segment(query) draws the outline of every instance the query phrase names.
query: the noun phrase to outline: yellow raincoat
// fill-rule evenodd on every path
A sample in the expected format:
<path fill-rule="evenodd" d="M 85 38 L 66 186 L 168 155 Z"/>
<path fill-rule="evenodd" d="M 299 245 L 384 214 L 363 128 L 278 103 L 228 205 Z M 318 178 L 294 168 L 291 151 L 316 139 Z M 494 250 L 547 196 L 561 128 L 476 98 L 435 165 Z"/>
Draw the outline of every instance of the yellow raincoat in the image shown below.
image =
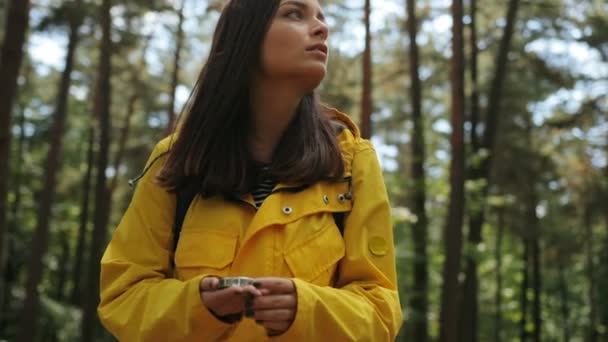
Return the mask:
<path fill-rule="evenodd" d="M 394 249 L 389 203 L 377 157 L 371 144 L 360 137 L 358 129 L 347 116 L 334 110 L 335 117 L 347 127 L 337 136 L 345 162 L 345 176 L 352 176 L 352 198 L 343 195 L 349 191 L 349 182 L 337 183 L 321 182 L 297 192 L 275 190 L 291 186 L 280 183 L 259 209 L 255 210 L 251 195 L 243 196 L 241 203 L 228 201 L 218 196 L 206 199 L 197 196 L 186 214 L 175 257 L 177 279 L 165 277 L 170 271 L 171 232 L 175 214 L 176 196 L 155 184 L 154 179 L 162 164 L 164 157 L 155 162 L 138 184 L 131 203 L 106 250 L 101 262 L 101 300 L 98 311 L 102 324 L 121 341 L 222 341 L 389 341 L 394 339 L 402 323 L 402 315 L 397 290 Z M 227 324 L 215 318 L 202 303 L 199 293 L 199 282 L 206 275 L 263 277 L 272 276 L 293 278 L 296 288 L 298 305 L 295 320 L 285 333 L 276 337 L 266 337 L 265 329 L 246 317 L 234 324 Z M 346 212 L 343 238 L 334 222 L 333 212 Z M 170 147 L 167 138 L 157 145 L 148 164 Z"/>

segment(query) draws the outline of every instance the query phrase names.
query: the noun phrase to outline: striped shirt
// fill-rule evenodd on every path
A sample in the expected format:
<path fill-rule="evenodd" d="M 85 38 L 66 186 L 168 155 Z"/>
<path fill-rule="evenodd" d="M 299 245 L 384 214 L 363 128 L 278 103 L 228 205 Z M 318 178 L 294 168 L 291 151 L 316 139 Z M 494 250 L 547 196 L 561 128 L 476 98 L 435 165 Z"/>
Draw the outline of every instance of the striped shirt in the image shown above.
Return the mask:
<path fill-rule="evenodd" d="M 277 183 L 268 173 L 270 166 L 266 165 L 259 168 L 260 176 L 259 181 L 252 191 L 252 195 L 254 200 L 256 209 L 259 209 L 264 201 L 270 194 Z"/>

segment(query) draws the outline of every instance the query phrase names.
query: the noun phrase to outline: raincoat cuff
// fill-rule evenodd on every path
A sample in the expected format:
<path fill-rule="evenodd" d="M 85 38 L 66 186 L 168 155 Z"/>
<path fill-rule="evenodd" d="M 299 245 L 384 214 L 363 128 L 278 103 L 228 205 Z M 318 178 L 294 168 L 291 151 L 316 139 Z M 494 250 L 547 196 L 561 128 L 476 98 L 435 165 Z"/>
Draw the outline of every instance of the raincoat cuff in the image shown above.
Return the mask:
<path fill-rule="evenodd" d="M 297 300 L 297 309 L 294 321 L 285 333 L 282 334 L 272 339 L 278 341 L 292 341 L 303 340 L 304 335 L 308 334 L 314 328 L 311 324 L 315 323 L 311 316 L 311 310 L 313 309 L 316 293 L 311 289 L 311 285 L 305 281 L 296 278 L 292 278 L 296 290 Z"/>

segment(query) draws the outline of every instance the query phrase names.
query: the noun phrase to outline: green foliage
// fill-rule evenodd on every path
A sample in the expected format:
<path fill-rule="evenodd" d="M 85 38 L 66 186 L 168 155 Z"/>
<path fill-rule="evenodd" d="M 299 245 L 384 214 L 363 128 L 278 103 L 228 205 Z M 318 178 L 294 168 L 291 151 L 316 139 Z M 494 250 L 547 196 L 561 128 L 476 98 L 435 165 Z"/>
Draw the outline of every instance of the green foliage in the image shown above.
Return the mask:
<path fill-rule="evenodd" d="M 499 114 L 500 118 L 492 179 L 466 182 L 468 214 L 486 210 L 481 245 L 466 244 L 463 253 L 479 263 L 479 340 L 495 340 L 496 293 L 500 291 L 503 341 L 517 340 L 520 332 L 523 236 L 538 238 L 541 244 L 543 333 L 546 341 L 561 340 L 567 327 L 573 340 L 583 340 L 589 329 L 591 308 L 587 251 L 591 251 L 595 275 L 598 319 L 606 337 L 608 313 L 608 253 L 608 160 L 606 74 L 608 59 L 608 9 L 594 0 L 523 1 L 516 29 Z M 92 114 L 99 42 L 98 1 L 87 0 L 76 10 L 73 1 L 34 1 L 30 44 L 45 43 L 65 50 L 68 20 L 75 17 L 83 22 L 70 95 L 68 117 L 50 233 L 50 244 L 44 263 L 46 271 L 40 286 L 41 299 L 40 340 L 78 341 L 82 308 L 56 297 L 59 271 L 69 274 L 63 290 L 65 298 L 74 286 L 71 276 L 79 231 L 89 128 L 97 123 Z M 111 159 L 113 163 L 131 95 L 137 95 L 123 162 L 106 170 L 119 181 L 113 196 L 109 232 L 113 230 L 133 195 L 126 181 L 140 172 L 154 144 L 164 136 L 171 69 L 177 1 L 116 1 L 113 9 L 112 104 Z M 385 170 L 385 178 L 392 204 L 400 296 L 406 321 L 419 314 L 411 310 L 414 252 L 411 229 L 417 221 L 409 196 L 416 185 L 411 176 L 411 150 L 412 128 L 408 53 L 409 43 L 405 33 L 405 0 L 388 9 L 373 1 L 373 139 Z M 21 73 L 19 96 L 12 120 L 11 188 L 9 194 L 9 267 L 5 278 L 10 280 L 10 296 L 3 310 L 0 338 L 12 340 L 25 290 L 26 267 L 42 183 L 54 108 L 63 61 L 46 50 L 43 56 L 30 46 Z M 444 245 L 443 234 L 449 197 L 450 129 L 449 66 L 450 46 L 449 4 L 444 1 L 418 1 L 420 65 L 426 158 L 425 167 L 428 225 L 429 327 L 432 338 L 438 336 Z M 362 1 L 322 1 L 331 27 L 329 72 L 320 89 L 322 100 L 359 120 L 362 71 Z M 221 1 L 187 2 L 185 31 L 186 39 L 177 106 L 181 107 L 207 55 Z M 485 115 L 490 85 L 496 68 L 495 58 L 505 22 L 506 2 L 480 2 L 477 16 L 481 115 Z M 467 169 L 479 167 L 490 155 L 486 148 L 474 153 L 468 148 Z M 533 231 L 526 217 L 530 197 L 535 194 L 539 228 Z M 583 211 L 591 211 L 591 237 L 584 232 Z M 65 265 L 61 260 L 63 243 L 67 238 L 71 261 Z M 0 37 L 4 29 L 6 4 L 0 0 Z M 500 264 L 496 257 L 499 225 L 502 233 Z M 113 341 L 99 331 L 98 341 Z M 497 272 L 502 276 L 502 288 L 497 287 Z M 466 92 L 469 96 L 473 88 L 467 78 Z M 137 70 L 146 47 L 145 64 Z M 489 197 L 483 197 L 483 190 L 489 184 Z"/>

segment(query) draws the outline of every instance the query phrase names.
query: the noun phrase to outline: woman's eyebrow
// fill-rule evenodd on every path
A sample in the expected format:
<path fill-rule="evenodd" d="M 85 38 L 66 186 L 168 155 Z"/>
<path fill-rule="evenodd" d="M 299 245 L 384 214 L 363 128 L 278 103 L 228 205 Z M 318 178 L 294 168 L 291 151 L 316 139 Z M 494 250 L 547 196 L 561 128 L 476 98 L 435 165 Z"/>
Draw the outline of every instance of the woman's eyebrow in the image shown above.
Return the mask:
<path fill-rule="evenodd" d="M 309 6 L 305 3 L 300 1 L 294 0 L 288 0 L 284 2 L 279 6 L 281 7 L 285 5 L 294 5 L 304 10 L 310 9 L 309 8 Z M 325 22 L 325 16 L 324 14 L 320 9 L 317 18 L 323 22 Z"/>

